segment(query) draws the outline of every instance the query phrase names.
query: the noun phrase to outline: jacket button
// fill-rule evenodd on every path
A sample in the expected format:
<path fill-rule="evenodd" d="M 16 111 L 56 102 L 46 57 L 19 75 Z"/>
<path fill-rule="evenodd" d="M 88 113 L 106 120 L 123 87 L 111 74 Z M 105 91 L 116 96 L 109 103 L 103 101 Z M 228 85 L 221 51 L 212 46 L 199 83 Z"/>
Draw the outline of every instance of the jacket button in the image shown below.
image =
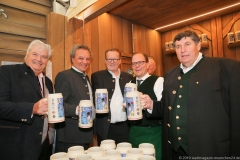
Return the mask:
<path fill-rule="evenodd" d="M 110 122 L 110 119 L 107 119 L 108 122 Z"/>

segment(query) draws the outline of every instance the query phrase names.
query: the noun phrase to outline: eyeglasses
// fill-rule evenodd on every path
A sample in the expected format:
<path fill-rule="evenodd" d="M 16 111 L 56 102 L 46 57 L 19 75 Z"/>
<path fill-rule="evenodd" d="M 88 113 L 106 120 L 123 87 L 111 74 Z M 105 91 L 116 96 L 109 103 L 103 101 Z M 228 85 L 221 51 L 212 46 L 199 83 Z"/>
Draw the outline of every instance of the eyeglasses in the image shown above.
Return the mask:
<path fill-rule="evenodd" d="M 111 59 L 109 58 L 105 60 L 108 62 L 114 62 L 114 63 L 118 61 L 119 60 L 121 59 Z"/>
<path fill-rule="evenodd" d="M 137 62 L 132 62 L 132 66 L 135 67 L 138 65 L 139 66 L 140 66 L 145 62 L 147 61 L 139 61 Z"/>

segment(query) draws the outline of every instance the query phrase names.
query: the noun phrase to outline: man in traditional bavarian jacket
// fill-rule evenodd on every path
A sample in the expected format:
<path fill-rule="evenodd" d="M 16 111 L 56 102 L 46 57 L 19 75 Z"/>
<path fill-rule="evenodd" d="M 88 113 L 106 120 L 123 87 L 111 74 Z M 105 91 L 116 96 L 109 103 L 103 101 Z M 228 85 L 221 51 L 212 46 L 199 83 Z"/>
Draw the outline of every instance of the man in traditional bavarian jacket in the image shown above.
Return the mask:
<path fill-rule="evenodd" d="M 173 41 L 176 51 L 177 56 L 181 64 L 175 67 L 166 73 L 163 93 L 162 103 L 157 101 L 151 102 L 144 95 L 141 97 L 150 103 L 145 102 L 144 108 L 151 108 L 153 105 L 152 117 L 158 117 L 163 116 L 163 160 L 195 159 L 234 159 L 240 156 L 240 126 L 239 128 L 240 120 L 239 116 L 240 110 L 240 73 L 240 62 L 224 58 L 220 58 L 206 57 L 200 52 L 201 44 L 199 37 L 194 31 L 187 30 L 176 35 Z"/>

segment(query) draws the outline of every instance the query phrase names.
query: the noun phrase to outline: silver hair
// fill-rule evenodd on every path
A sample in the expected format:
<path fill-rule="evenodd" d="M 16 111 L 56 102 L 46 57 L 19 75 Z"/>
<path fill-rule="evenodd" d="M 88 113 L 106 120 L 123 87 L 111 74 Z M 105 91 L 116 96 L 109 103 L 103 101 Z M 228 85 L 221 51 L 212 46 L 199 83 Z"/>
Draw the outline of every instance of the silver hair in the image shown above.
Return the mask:
<path fill-rule="evenodd" d="M 72 58 L 74 58 L 77 50 L 80 49 L 86 50 L 90 53 L 90 57 L 92 57 L 92 53 L 89 47 L 85 45 L 81 44 L 78 44 L 74 45 L 70 52 L 70 60 L 72 64 Z"/>
<path fill-rule="evenodd" d="M 51 46 L 47 44 L 46 44 L 43 42 L 39 40 L 33 40 L 28 47 L 27 52 L 24 59 L 25 59 L 32 49 L 32 48 L 36 47 L 40 47 L 38 48 L 43 49 L 47 51 L 48 53 L 48 57 L 49 59 L 52 53 Z"/>

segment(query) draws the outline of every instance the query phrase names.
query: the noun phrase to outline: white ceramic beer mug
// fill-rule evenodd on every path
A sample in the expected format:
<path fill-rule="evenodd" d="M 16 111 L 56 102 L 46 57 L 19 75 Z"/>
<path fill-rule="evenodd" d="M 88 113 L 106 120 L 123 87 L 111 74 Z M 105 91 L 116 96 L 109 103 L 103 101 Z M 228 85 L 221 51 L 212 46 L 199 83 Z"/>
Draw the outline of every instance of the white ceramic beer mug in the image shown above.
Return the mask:
<path fill-rule="evenodd" d="M 115 160 L 119 158 L 121 158 L 120 154 L 118 150 L 109 150 L 105 151 L 105 156 L 103 156 L 109 158 L 109 160 Z"/>
<path fill-rule="evenodd" d="M 110 112 L 108 110 L 108 93 L 107 89 L 96 89 L 95 94 L 95 101 L 96 109 L 96 113 L 106 113 Z"/>
<path fill-rule="evenodd" d="M 137 91 L 137 85 L 134 83 L 126 83 L 124 90 L 123 106 L 126 107 L 126 93 L 128 92 Z"/>
<path fill-rule="evenodd" d="M 147 155 L 150 156 L 155 157 L 155 149 L 153 144 L 149 143 L 141 143 L 140 145 L 139 143 L 139 148 L 142 149 L 143 153 L 143 155 Z"/>
<path fill-rule="evenodd" d="M 55 93 L 51 94 L 48 94 L 48 99 L 47 97 L 48 105 L 48 113 L 47 111 L 48 117 L 48 122 L 51 123 L 57 123 L 65 121 L 64 111 L 63 104 L 63 98 L 62 93 Z"/>
<path fill-rule="evenodd" d="M 132 148 L 128 149 L 126 156 L 126 157 L 131 158 L 134 160 L 137 160 L 139 156 L 140 157 L 142 154 L 142 149 L 136 148 Z"/>
<path fill-rule="evenodd" d="M 125 142 L 120 142 L 122 143 L 118 143 L 117 146 L 116 150 L 118 150 L 121 156 L 122 157 L 126 157 L 126 154 L 128 149 L 132 148 L 132 147 L 131 143 Z"/>
<path fill-rule="evenodd" d="M 92 117 L 93 111 L 92 113 L 93 108 L 93 104 L 91 100 L 81 100 L 79 104 L 80 109 L 79 118 L 79 127 L 84 128 L 88 128 L 92 127 L 93 123 L 93 119 Z"/>
<path fill-rule="evenodd" d="M 77 160 L 92 160 L 92 159 L 91 155 L 83 154 L 78 156 L 74 159 Z"/>
<path fill-rule="evenodd" d="M 138 160 L 156 160 L 155 157 L 150 156 L 146 155 L 142 156 L 140 156 L 139 155 Z"/>
<path fill-rule="evenodd" d="M 74 160 L 76 160 L 76 156 L 77 157 L 83 154 L 84 154 L 84 147 L 80 146 L 75 146 L 68 148 L 68 155 L 69 159 Z"/>
<path fill-rule="evenodd" d="M 133 91 L 131 92 L 127 92 L 126 95 L 126 104 L 127 114 L 128 120 L 138 120 L 142 119 L 142 108 L 141 106 L 139 92 L 137 91 Z"/>
<path fill-rule="evenodd" d="M 106 140 L 101 141 L 100 147 L 105 151 L 115 149 L 116 147 L 115 141 L 113 140 L 108 139 Z"/>
<path fill-rule="evenodd" d="M 67 154 L 68 153 L 63 152 L 59 152 L 57 153 L 56 153 L 50 156 L 50 160 L 69 160 L 69 158 Z"/>
<path fill-rule="evenodd" d="M 104 156 L 104 152 L 101 147 L 95 146 L 96 147 L 91 147 L 85 152 L 89 155 L 91 155 L 92 159 L 92 160 L 96 160 L 96 158 L 99 158 Z"/>

